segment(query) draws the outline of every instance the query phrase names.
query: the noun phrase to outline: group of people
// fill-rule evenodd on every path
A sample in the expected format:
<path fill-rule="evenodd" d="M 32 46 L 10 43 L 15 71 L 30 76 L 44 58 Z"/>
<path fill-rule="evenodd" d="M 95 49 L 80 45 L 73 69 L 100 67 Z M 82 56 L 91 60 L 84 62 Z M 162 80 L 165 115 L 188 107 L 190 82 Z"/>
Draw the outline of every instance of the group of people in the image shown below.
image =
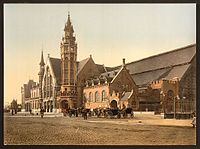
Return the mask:
<path fill-rule="evenodd" d="M 12 115 L 17 114 L 17 109 L 12 109 L 11 112 Z"/>
<path fill-rule="evenodd" d="M 81 115 L 85 118 L 83 119 L 87 119 L 88 110 L 84 108 L 75 108 L 77 109 L 71 108 L 73 109 L 68 108 L 66 109 L 62 109 L 63 115 L 65 116 L 69 115 L 67 116 L 72 117 L 73 114 L 75 117 L 78 117 L 79 114 L 83 114 Z"/>

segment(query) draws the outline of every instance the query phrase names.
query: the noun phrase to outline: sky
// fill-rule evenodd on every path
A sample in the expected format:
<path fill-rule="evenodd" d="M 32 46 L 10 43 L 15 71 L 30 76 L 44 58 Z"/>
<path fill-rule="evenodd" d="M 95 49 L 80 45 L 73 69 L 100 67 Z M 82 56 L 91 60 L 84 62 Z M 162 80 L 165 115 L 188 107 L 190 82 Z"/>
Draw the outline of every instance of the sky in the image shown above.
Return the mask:
<path fill-rule="evenodd" d="M 17 99 L 17 103 L 21 103 L 21 87 L 31 79 L 38 82 L 39 63 L 42 49 L 43 49 L 45 62 L 48 54 L 52 57 L 60 58 L 60 45 L 61 39 L 64 34 L 64 26 L 67 20 L 68 11 L 70 12 L 71 20 L 74 28 L 78 46 L 78 61 L 87 58 L 91 54 L 95 63 L 107 66 L 117 66 L 122 64 L 122 58 L 125 58 L 127 63 L 157 54 L 165 52 L 192 44 L 196 43 L 196 4 L 4 4 L 4 104 L 10 103 L 13 99 Z"/>

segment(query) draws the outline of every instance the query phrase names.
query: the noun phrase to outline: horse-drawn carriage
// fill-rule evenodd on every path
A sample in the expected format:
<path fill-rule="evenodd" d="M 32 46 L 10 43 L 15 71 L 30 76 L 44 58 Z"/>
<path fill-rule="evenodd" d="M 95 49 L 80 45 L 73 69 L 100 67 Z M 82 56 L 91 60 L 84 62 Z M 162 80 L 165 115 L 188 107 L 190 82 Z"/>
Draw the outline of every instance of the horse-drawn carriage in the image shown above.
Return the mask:
<path fill-rule="evenodd" d="M 69 117 L 72 117 L 73 114 L 75 116 L 78 117 L 78 110 L 73 108 L 68 110 Z"/>
<path fill-rule="evenodd" d="M 127 118 L 129 114 L 131 119 L 132 118 L 134 117 L 133 109 L 131 108 L 126 108 L 121 110 L 121 114 L 122 114 L 124 118 Z"/>
<path fill-rule="evenodd" d="M 120 110 L 118 109 L 113 109 L 110 108 L 106 109 L 104 113 L 105 113 L 105 117 L 112 118 L 116 116 L 118 117 L 116 118 L 120 118 L 121 117 Z"/>
<path fill-rule="evenodd" d="M 127 118 L 129 114 L 131 119 L 132 118 L 133 118 L 134 115 L 133 110 L 132 108 L 126 108 L 121 110 L 119 109 L 113 109 L 109 108 L 104 111 L 105 115 L 105 117 L 112 118 L 116 116 L 118 118 L 122 118 L 120 117 Z"/>

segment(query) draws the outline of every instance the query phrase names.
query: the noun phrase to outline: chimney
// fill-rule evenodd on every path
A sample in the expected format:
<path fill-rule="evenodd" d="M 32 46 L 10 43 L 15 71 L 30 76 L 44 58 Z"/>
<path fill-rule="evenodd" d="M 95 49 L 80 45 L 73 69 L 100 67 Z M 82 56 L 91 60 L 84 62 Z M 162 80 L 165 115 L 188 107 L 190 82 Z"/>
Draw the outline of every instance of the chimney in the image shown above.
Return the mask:
<path fill-rule="evenodd" d="M 122 65 L 124 68 L 125 64 L 125 58 L 123 58 L 123 62 Z"/>

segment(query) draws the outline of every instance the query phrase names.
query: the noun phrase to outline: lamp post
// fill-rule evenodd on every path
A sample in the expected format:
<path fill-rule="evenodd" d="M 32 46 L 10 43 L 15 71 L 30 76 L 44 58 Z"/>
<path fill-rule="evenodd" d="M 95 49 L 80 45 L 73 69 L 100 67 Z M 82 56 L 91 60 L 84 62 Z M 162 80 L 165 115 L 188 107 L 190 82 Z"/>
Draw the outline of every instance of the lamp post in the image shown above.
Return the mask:
<path fill-rule="evenodd" d="M 182 100 L 182 108 L 183 108 L 183 103 L 185 102 L 186 97 L 183 97 L 183 100 Z M 184 112 L 186 111 L 184 110 Z M 184 106 L 185 107 L 185 106 Z M 184 108 L 185 109 L 185 108 Z"/>
<path fill-rule="evenodd" d="M 163 92 L 163 103 L 162 101 L 163 107 L 163 111 L 165 115 L 165 109 L 166 105 L 164 104 L 166 104 L 165 99 L 165 94 Z"/>
<path fill-rule="evenodd" d="M 176 97 L 174 97 L 174 120 L 176 117 Z"/>

